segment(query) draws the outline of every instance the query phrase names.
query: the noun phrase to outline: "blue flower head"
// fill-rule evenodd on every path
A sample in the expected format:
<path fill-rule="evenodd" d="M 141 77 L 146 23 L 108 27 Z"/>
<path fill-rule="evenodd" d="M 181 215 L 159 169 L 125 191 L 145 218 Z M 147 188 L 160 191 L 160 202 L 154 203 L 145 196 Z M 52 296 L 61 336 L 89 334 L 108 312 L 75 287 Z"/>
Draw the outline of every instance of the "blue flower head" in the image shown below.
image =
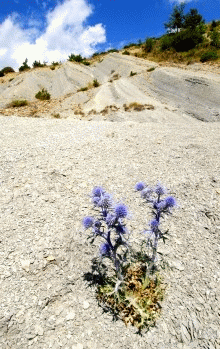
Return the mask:
<path fill-rule="evenodd" d="M 103 243 L 102 245 L 101 243 L 100 249 L 100 253 L 102 256 L 106 255 L 107 257 L 110 253 L 110 249 L 111 251 L 109 244 L 107 243 Z"/>
<path fill-rule="evenodd" d="M 171 196 L 169 196 L 165 199 L 166 207 L 173 207 L 177 205 L 176 202 L 175 198 Z"/>
<path fill-rule="evenodd" d="M 116 220 L 116 216 L 110 213 L 108 213 L 105 219 L 106 222 L 108 226 L 110 226 L 114 225 L 114 224 Z"/>
<path fill-rule="evenodd" d="M 166 208 L 166 204 L 165 200 L 160 201 L 159 203 L 156 201 L 155 201 L 153 206 L 155 210 L 156 209 L 157 211 L 161 211 Z"/>
<path fill-rule="evenodd" d="M 163 196 L 166 192 L 166 188 L 161 185 L 159 184 L 161 183 L 158 183 L 155 188 L 155 193 L 161 196 L 162 194 Z"/>
<path fill-rule="evenodd" d="M 117 218 L 123 218 L 127 216 L 128 214 L 128 210 L 126 206 L 122 204 L 117 204 L 119 205 L 116 205 L 115 209 L 115 213 Z"/>
<path fill-rule="evenodd" d="M 159 225 L 159 221 L 155 219 L 153 219 L 149 224 L 153 232 L 156 231 Z"/>
<path fill-rule="evenodd" d="M 138 191 L 142 191 L 146 186 L 147 185 L 143 182 L 138 182 L 135 186 L 135 190 Z"/>
<path fill-rule="evenodd" d="M 94 221 L 93 217 L 87 216 L 88 217 L 84 217 L 83 220 L 83 225 L 85 229 L 87 229 L 91 227 L 92 227 Z"/>
<path fill-rule="evenodd" d="M 92 192 L 92 196 L 95 197 L 100 197 L 102 193 L 103 195 L 105 191 L 102 187 L 98 186 L 97 186 L 95 187 L 94 188 Z"/>
<path fill-rule="evenodd" d="M 145 199 L 149 198 L 149 197 L 153 192 L 153 190 L 149 187 L 144 188 L 141 192 L 141 197 L 143 197 Z"/>
<path fill-rule="evenodd" d="M 106 209 L 111 207 L 112 205 L 112 195 L 111 195 L 107 193 L 103 193 L 105 194 L 101 194 L 100 198 L 97 204 L 98 206 Z"/>

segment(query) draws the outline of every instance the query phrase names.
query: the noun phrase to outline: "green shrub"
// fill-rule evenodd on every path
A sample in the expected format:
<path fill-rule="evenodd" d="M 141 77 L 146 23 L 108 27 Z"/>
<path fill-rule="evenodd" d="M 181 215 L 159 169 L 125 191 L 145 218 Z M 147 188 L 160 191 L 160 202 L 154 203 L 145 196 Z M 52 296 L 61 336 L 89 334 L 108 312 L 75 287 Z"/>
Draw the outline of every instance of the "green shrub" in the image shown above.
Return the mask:
<path fill-rule="evenodd" d="M 219 48 L 220 46 L 220 34 L 219 32 L 215 27 L 211 33 L 211 46 L 213 46 Z"/>
<path fill-rule="evenodd" d="M 58 113 L 56 113 L 51 115 L 55 118 L 60 118 L 60 114 Z"/>
<path fill-rule="evenodd" d="M 54 62 L 54 60 L 51 64 L 52 66 L 56 66 L 60 64 L 59 62 Z"/>
<path fill-rule="evenodd" d="M 87 61 L 82 61 L 82 65 L 83 64 L 87 66 L 89 66 L 91 63 Z"/>
<path fill-rule="evenodd" d="M 164 36 L 163 36 L 160 41 L 160 48 L 163 52 L 164 51 L 171 48 L 173 43 L 173 34 L 169 34 Z"/>
<path fill-rule="evenodd" d="M 19 66 L 19 72 L 20 72 L 31 69 L 30 66 L 29 67 L 27 63 L 28 61 L 27 57 L 20 68 Z"/>
<path fill-rule="evenodd" d="M 1 72 L 5 75 L 12 72 L 15 72 L 13 68 L 9 67 L 6 67 L 2 69 Z"/>
<path fill-rule="evenodd" d="M 0 72 L 0 77 L 3 77 L 4 75 L 4 74 L 1 70 Z"/>
<path fill-rule="evenodd" d="M 52 70 L 55 70 L 55 66 L 53 66 L 49 68 Z"/>
<path fill-rule="evenodd" d="M 40 67 L 44 67 L 45 65 L 46 64 L 41 64 L 40 61 L 37 61 L 35 60 L 32 65 L 34 67 L 32 68 Z"/>
<path fill-rule="evenodd" d="M 83 87 L 79 89 L 78 92 L 83 91 L 87 91 L 88 89 L 88 87 Z"/>
<path fill-rule="evenodd" d="M 214 20 L 212 20 L 210 28 L 211 31 L 213 31 L 213 29 L 217 27 L 217 22 Z"/>
<path fill-rule="evenodd" d="M 107 51 L 107 53 L 120 52 L 116 49 L 111 49 Z"/>
<path fill-rule="evenodd" d="M 130 52 L 126 50 L 121 53 L 124 55 L 130 55 Z"/>
<path fill-rule="evenodd" d="M 47 90 L 43 88 L 42 90 L 38 92 L 35 96 L 35 98 L 42 100 L 48 100 L 50 99 L 50 95 L 47 91 Z"/>
<path fill-rule="evenodd" d="M 12 107 L 20 107 L 28 105 L 28 101 L 26 100 L 14 100 L 7 106 Z"/>
<path fill-rule="evenodd" d="M 80 54 L 78 55 L 71 54 L 68 59 L 69 61 L 82 62 L 84 60 Z"/>
<path fill-rule="evenodd" d="M 154 45 L 154 40 L 151 38 L 147 38 L 144 45 L 144 51 L 147 52 L 151 52 Z"/>
<path fill-rule="evenodd" d="M 152 67 L 148 69 L 147 72 L 150 72 L 155 70 L 155 67 Z"/>
<path fill-rule="evenodd" d="M 129 44 L 124 46 L 123 49 L 129 48 L 133 46 L 137 46 L 136 45 L 135 43 L 131 43 Z"/>
<path fill-rule="evenodd" d="M 93 82 L 93 87 L 97 87 L 100 86 L 99 81 L 98 83 L 97 79 L 94 79 Z"/>
<path fill-rule="evenodd" d="M 201 32 L 197 29 L 193 30 L 187 29 L 185 30 L 175 34 L 173 38 L 172 45 L 172 46 L 177 52 L 181 52 L 188 51 L 191 49 L 192 49 L 198 45 L 198 44 L 203 42 L 203 33 Z"/>
<path fill-rule="evenodd" d="M 137 72 L 132 72 L 131 70 L 130 75 L 131 76 L 133 76 L 137 74 Z"/>
<path fill-rule="evenodd" d="M 218 59 L 218 55 L 216 51 L 209 51 L 207 52 L 206 52 L 203 54 L 202 55 L 200 59 L 200 60 L 202 63 L 207 61 L 210 60 L 214 60 Z"/>

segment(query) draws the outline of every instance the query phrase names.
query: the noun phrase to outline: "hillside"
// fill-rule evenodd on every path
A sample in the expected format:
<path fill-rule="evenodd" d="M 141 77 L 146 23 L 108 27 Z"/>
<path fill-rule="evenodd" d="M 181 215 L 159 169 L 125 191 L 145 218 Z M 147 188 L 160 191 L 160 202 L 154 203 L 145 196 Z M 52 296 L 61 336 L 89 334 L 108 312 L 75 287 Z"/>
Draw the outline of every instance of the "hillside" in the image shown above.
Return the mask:
<path fill-rule="evenodd" d="M 217 65 L 197 63 L 186 65 L 182 64 L 158 63 L 130 55 L 124 55 L 120 52 L 104 54 L 102 58 L 94 59 L 89 66 L 79 63 L 68 61 L 57 66 L 52 71 L 51 67 L 35 68 L 27 71 L 16 73 L 10 73 L 0 79 L 0 113 L 4 115 L 12 115 L 29 117 L 70 118 L 81 118 L 99 120 L 105 118 L 113 121 L 132 119 L 142 122 L 149 120 L 161 121 L 165 119 L 172 121 L 178 117 L 184 121 L 190 116 L 206 122 L 220 121 L 220 102 L 219 98 L 220 80 L 220 70 Z M 47 90 L 50 95 L 50 100 L 41 101 L 34 96 L 43 89 Z M 18 107 L 9 106 L 15 100 L 26 100 L 27 105 Z M 98 87 L 93 87 L 96 79 Z"/>

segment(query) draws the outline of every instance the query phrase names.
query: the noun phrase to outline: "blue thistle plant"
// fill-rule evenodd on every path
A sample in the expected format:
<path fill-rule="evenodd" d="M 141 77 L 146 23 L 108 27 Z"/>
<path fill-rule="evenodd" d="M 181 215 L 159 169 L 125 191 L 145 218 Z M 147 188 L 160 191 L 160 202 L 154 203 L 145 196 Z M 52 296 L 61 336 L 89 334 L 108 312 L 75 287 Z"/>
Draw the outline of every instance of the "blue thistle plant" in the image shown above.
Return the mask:
<path fill-rule="evenodd" d="M 101 258 L 110 258 L 114 264 L 116 275 L 118 280 L 115 291 L 116 293 L 119 286 L 123 281 L 122 267 L 125 262 L 129 247 L 127 239 L 125 236 L 128 232 L 123 221 L 128 215 L 128 208 L 123 204 L 118 204 L 114 206 L 112 196 L 108 193 L 101 187 L 95 187 L 92 192 L 91 197 L 93 203 L 95 207 L 101 209 L 100 215 L 96 220 L 92 217 L 85 217 L 82 222 L 85 229 L 92 228 L 92 236 L 90 238 L 92 243 L 98 235 L 106 241 L 100 245 L 100 254 Z M 120 254 L 118 250 L 120 246 Z"/>
<path fill-rule="evenodd" d="M 158 241 L 162 238 L 164 242 L 167 237 L 168 229 L 166 232 L 162 233 L 160 229 L 161 218 L 166 214 L 171 214 L 171 209 L 177 205 L 175 198 L 171 196 L 166 197 L 165 199 L 161 199 L 161 196 L 167 193 L 167 189 L 158 182 L 154 189 L 146 186 L 143 186 L 143 182 L 140 182 L 135 185 L 135 191 L 141 191 L 141 197 L 148 202 L 152 204 L 154 210 L 153 211 L 154 219 L 149 222 L 150 230 L 146 230 L 143 232 L 147 234 L 147 245 L 152 248 L 151 265 L 149 268 L 150 273 L 155 267 L 155 263 L 157 259 L 157 253 Z M 156 199 L 151 195 L 156 194 Z"/>

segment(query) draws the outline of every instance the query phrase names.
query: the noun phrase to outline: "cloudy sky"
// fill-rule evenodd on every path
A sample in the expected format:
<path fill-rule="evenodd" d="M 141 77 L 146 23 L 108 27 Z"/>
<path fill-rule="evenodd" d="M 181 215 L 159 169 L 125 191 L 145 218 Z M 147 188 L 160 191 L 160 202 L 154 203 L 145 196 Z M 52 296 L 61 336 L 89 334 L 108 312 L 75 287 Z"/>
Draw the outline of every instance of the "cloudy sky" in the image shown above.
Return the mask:
<path fill-rule="evenodd" d="M 171 0 L 4 0 L 0 2 L 0 69 L 10 66 L 17 70 L 27 57 L 30 67 L 35 60 L 45 61 L 49 63 L 53 61 L 65 61 L 71 53 L 78 54 L 87 57 L 98 51 L 104 51 L 111 48 L 119 48 L 131 42 L 137 42 L 140 38 L 143 42 L 149 36 L 159 37 L 165 33 L 164 24 L 169 18 L 173 7 L 179 1 Z M 185 13 L 191 8 L 197 8 L 207 23 L 214 19 L 220 19 L 220 0 L 200 0 L 194 1 L 186 0 Z"/>

